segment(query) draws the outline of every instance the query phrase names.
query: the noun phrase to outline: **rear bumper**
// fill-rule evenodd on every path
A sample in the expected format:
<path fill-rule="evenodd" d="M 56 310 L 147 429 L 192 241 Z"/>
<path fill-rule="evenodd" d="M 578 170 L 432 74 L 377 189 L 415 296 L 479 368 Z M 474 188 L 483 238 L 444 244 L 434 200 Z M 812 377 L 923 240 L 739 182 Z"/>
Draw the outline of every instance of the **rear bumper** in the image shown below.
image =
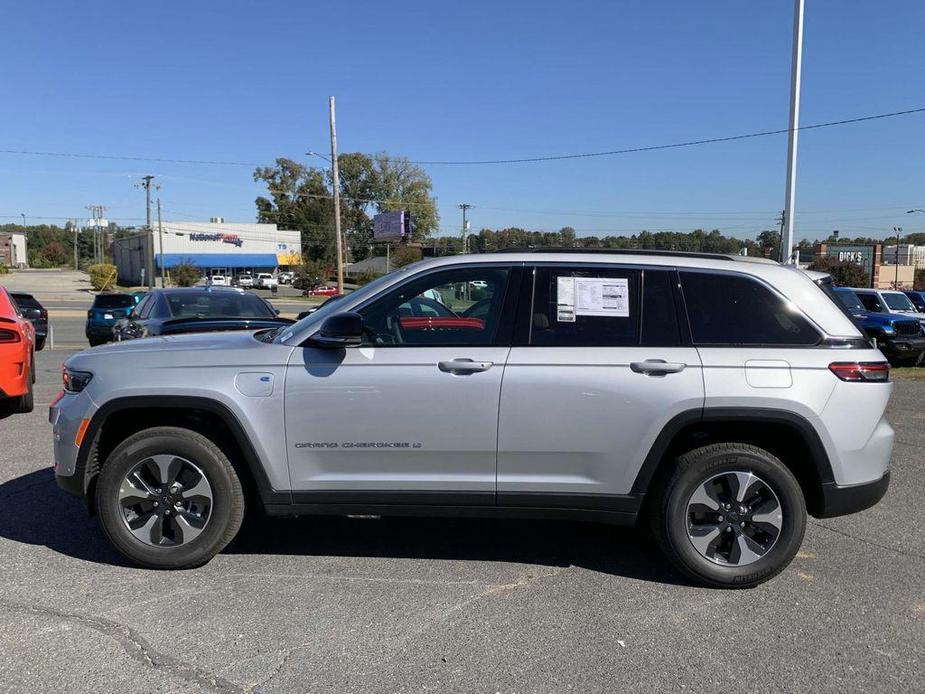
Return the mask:
<path fill-rule="evenodd" d="M 881 500 L 886 493 L 890 483 L 890 474 L 888 470 L 881 478 L 872 482 L 857 485 L 845 486 L 838 485 L 833 482 L 823 483 L 822 488 L 822 510 L 815 516 L 819 518 L 826 518 L 852 514 L 870 508 Z"/>
<path fill-rule="evenodd" d="M 112 339 L 114 336 L 114 323 L 110 325 L 90 325 L 86 326 L 85 333 L 87 338 L 96 337 Z"/>

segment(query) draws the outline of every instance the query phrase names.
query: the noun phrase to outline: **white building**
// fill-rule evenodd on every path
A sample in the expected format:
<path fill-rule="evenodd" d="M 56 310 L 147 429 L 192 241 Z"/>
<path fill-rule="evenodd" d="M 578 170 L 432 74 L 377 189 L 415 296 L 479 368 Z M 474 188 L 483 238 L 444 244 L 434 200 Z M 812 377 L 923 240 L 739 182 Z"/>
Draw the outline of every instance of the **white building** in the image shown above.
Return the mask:
<path fill-rule="evenodd" d="M 5 232 L 0 234 L 0 264 L 10 267 L 23 268 L 28 267 L 28 261 L 26 235 L 21 232 Z"/>
<path fill-rule="evenodd" d="M 156 225 L 153 232 L 155 275 L 159 275 L 162 262 L 168 274 L 171 268 L 184 263 L 190 263 L 199 269 L 204 276 L 215 274 L 233 275 L 243 272 L 273 272 L 281 268 L 301 264 L 301 236 L 299 231 L 279 230 L 275 224 L 259 224 L 226 223 L 220 217 L 208 222 L 164 221 L 160 233 Z M 147 235 L 140 234 L 114 241 L 113 250 L 120 280 L 133 284 L 143 284 L 147 258 Z"/>
<path fill-rule="evenodd" d="M 883 264 L 896 265 L 913 265 L 916 269 L 925 268 L 925 245 L 905 244 L 898 245 L 898 257 L 897 254 L 897 245 L 884 245 L 882 253 Z"/>

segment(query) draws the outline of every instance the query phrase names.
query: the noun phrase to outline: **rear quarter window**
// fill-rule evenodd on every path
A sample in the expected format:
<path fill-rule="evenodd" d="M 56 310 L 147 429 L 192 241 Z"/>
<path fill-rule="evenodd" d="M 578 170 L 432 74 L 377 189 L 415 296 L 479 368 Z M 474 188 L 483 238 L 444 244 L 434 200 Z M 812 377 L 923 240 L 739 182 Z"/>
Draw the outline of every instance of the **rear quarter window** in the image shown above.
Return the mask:
<path fill-rule="evenodd" d="M 799 312 L 792 304 L 755 279 L 743 275 L 681 271 L 681 284 L 689 318 L 693 342 L 698 345 L 731 346 L 741 345 L 780 346 L 807 346 L 817 344 L 821 337 L 818 332 Z"/>

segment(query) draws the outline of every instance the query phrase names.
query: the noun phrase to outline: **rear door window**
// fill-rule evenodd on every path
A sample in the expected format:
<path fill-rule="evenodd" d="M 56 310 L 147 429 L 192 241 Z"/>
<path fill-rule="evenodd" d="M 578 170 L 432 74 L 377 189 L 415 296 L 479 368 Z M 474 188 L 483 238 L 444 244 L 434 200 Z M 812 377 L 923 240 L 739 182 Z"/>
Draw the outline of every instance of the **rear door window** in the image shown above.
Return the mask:
<path fill-rule="evenodd" d="M 820 334 L 799 312 L 793 305 L 753 278 L 729 273 L 685 272 L 680 273 L 684 297 L 689 317 L 693 343 L 703 346 L 731 346 L 736 345 L 789 346 L 814 345 L 820 341 Z"/>
<path fill-rule="evenodd" d="M 553 267 L 539 266 L 535 271 L 528 341 L 528 345 L 561 347 L 582 346 L 627 346 L 639 344 L 640 327 L 639 294 L 640 274 L 638 270 L 621 268 L 566 266 Z"/>

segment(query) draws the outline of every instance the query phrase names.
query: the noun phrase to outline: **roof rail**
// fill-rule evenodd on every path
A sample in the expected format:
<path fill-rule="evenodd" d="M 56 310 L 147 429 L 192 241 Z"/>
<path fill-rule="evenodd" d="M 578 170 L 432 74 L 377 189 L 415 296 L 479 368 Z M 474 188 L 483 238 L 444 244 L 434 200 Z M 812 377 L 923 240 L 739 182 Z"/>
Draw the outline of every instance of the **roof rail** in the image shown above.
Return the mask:
<path fill-rule="evenodd" d="M 616 249 L 560 247 L 522 247 L 520 248 L 510 248 L 494 251 L 490 253 L 552 253 L 634 255 L 641 255 L 675 257 L 706 258 L 720 260 L 734 261 L 736 258 L 730 255 L 699 252 L 647 249 Z"/>

